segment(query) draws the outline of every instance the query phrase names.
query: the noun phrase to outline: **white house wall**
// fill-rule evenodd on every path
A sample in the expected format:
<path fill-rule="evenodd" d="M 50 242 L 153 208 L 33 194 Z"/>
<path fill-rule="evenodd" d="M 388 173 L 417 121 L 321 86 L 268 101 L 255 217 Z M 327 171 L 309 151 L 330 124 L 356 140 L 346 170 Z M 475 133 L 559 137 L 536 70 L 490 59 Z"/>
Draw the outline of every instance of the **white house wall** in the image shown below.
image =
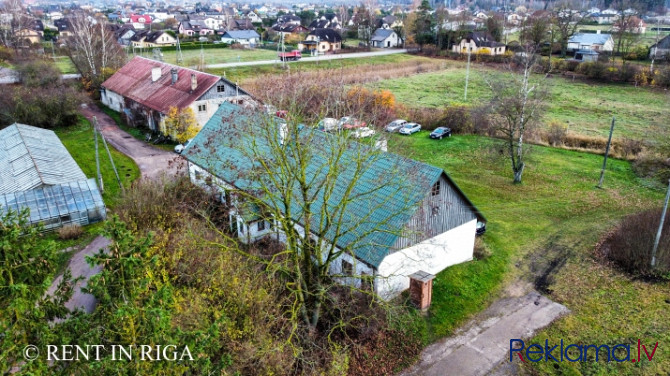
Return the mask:
<path fill-rule="evenodd" d="M 122 105 L 124 102 L 124 98 L 119 94 L 107 89 L 105 89 L 101 94 L 101 100 L 103 104 L 117 112 L 122 112 Z"/>
<path fill-rule="evenodd" d="M 477 219 L 476 219 L 408 248 L 393 253 L 384 258 L 377 271 L 376 288 L 378 295 L 384 299 L 391 299 L 409 288 L 409 275 L 421 270 L 435 275 L 449 266 L 472 260 L 473 256 Z"/>

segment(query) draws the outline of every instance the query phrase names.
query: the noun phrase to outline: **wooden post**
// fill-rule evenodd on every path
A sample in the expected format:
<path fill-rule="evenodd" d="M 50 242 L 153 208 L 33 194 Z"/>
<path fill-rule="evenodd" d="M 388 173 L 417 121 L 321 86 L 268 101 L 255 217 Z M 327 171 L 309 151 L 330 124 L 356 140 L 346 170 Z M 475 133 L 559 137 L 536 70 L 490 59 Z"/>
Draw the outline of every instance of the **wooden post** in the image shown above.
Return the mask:
<path fill-rule="evenodd" d="M 104 193 L 104 186 L 103 181 L 101 175 L 100 163 L 99 158 L 98 140 L 97 125 L 97 118 L 94 116 L 92 120 L 93 127 L 94 133 L 95 153 L 96 167 L 97 173 L 98 183 L 100 190 L 101 193 Z"/>
<path fill-rule="evenodd" d="M 467 93 L 469 77 L 470 64 L 471 56 L 470 46 L 468 46 L 468 56 L 466 72 L 466 76 L 464 92 L 464 101 L 467 101 Z"/>
<path fill-rule="evenodd" d="M 656 263 L 656 255 L 660 240 L 667 210 L 668 206 L 668 203 L 670 199 L 670 179 L 664 205 L 658 230 L 652 251 L 651 267 L 653 268 Z"/>
<path fill-rule="evenodd" d="M 612 121 L 608 140 L 605 153 L 602 169 L 598 185 L 597 188 L 602 188 L 602 183 L 603 185 L 605 171 L 608 157 L 608 154 L 610 149 L 613 132 L 615 124 L 615 117 L 613 117 Z"/>

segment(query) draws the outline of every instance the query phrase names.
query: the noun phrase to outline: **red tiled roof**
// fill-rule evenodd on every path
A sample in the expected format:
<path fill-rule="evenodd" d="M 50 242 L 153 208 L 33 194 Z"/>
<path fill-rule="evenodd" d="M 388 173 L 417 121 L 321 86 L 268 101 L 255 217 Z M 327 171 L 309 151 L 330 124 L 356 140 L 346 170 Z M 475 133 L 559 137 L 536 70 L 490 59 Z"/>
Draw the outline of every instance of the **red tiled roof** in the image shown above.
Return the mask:
<path fill-rule="evenodd" d="M 165 113 L 173 106 L 181 109 L 190 105 L 216 84 L 221 78 L 217 76 L 141 57 L 135 57 L 101 85 L 105 88 L 157 111 Z M 152 82 L 152 71 L 153 67 L 161 67 L 161 77 L 156 81 Z M 178 68 L 178 78 L 176 83 L 172 86 L 171 69 Z M 197 88 L 191 92 L 191 74 L 195 74 L 197 79 Z"/>

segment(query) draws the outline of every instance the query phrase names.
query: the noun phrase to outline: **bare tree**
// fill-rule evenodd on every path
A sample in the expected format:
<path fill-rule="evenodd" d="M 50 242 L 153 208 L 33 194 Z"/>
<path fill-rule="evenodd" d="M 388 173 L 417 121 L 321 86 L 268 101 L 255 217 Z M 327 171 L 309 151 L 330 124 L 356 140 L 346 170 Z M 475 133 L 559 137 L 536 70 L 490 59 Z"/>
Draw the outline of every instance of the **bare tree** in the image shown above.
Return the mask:
<path fill-rule="evenodd" d="M 514 183 L 521 183 L 525 164 L 524 138 L 541 114 L 547 94 L 544 79 L 534 82 L 531 78 L 539 56 L 535 47 L 529 45 L 510 65 L 511 74 L 490 76 L 485 79 L 492 93 L 491 106 L 492 116 L 498 132 L 502 137 L 506 156 L 508 157 L 512 167 Z"/>
<path fill-rule="evenodd" d="M 575 8 L 571 2 L 567 1 L 556 4 L 552 12 L 552 21 L 557 40 L 561 45 L 561 57 L 566 57 L 568 41 L 576 32 L 578 27 L 584 18 L 583 14 Z"/>
<path fill-rule="evenodd" d="M 89 80 L 96 86 L 101 83 L 115 70 L 121 67 L 125 62 L 125 53 L 115 40 L 113 34 L 106 24 L 103 20 L 96 20 L 84 13 L 78 13 L 69 18 L 71 26 L 72 34 L 66 41 L 67 46 L 66 51 L 76 69 L 84 78 Z"/>
<path fill-rule="evenodd" d="M 520 40 L 523 44 L 531 44 L 537 48 L 539 48 L 544 41 L 548 40 L 551 22 L 549 14 L 540 14 L 540 15 L 528 17 L 523 23 L 521 27 Z"/>
<path fill-rule="evenodd" d="M 617 12 L 617 19 L 613 26 L 613 33 L 616 40 L 616 54 L 621 55 L 625 61 L 625 55 L 633 44 L 637 41 L 636 29 L 639 28 L 641 21 L 638 16 L 641 13 L 642 5 L 636 1 L 623 0 L 621 1 L 612 2 L 612 6 Z"/>
<path fill-rule="evenodd" d="M 31 21 L 27 15 L 21 0 L 6 0 L 0 4 L 0 18 L 0 41 L 5 47 L 14 49 L 16 52 L 22 43 L 21 31 L 27 27 Z"/>

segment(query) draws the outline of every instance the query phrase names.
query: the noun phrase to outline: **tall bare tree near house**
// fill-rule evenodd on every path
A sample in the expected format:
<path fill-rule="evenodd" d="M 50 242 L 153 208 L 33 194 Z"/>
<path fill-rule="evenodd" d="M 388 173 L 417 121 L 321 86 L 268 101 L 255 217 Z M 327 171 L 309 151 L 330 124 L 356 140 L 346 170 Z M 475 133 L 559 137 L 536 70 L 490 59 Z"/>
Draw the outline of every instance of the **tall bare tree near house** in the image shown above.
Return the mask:
<path fill-rule="evenodd" d="M 611 7 L 617 11 L 617 19 L 614 24 L 612 29 L 616 44 L 615 53 L 622 56 L 625 61 L 625 55 L 638 38 L 635 32 L 639 25 L 641 20 L 638 17 L 643 7 L 641 4 L 635 1 L 627 0 L 620 0 L 612 3 Z"/>
<path fill-rule="evenodd" d="M 545 78 L 533 81 L 532 77 L 539 55 L 535 47 L 528 45 L 523 53 L 519 54 L 510 65 L 510 74 L 498 75 L 487 77 L 486 81 L 492 93 L 491 106 L 492 119 L 504 143 L 503 148 L 512 168 L 514 183 L 521 183 L 525 164 L 524 138 L 540 117 L 547 94 Z"/>
<path fill-rule="evenodd" d="M 521 43 L 526 44 L 531 44 L 539 48 L 542 43 L 550 39 L 549 36 L 551 20 L 548 14 L 541 13 L 536 15 L 533 15 L 524 20 L 522 26 L 521 24 L 520 39 Z"/>
<path fill-rule="evenodd" d="M 6 0 L 0 4 L 0 13 L 4 14 L 0 19 L 0 42 L 5 47 L 13 49 L 17 52 L 22 43 L 20 31 L 27 27 L 29 22 L 26 12 L 21 0 Z"/>
<path fill-rule="evenodd" d="M 583 13 L 579 11 L 576 3 L 569 1 L 561 1 L 563 2 L 556 3 L 552 11 L 552 22 L 554 26 L 554 30 L 557 40 L 561 46 L 561 57 L 565 57 L 567 52 L 567 47 L 569 39 L 575 34 L 584 17 Z"/>
<path fill-rule="evenodd" d="M 84 13 L 77 13 L 70 18 L 72 35 L 66 39 L 66 52 L 75 67 L 82 77 L 90 81 L 95 87 L 104 81 L 111 73 L 125 64 L 125 52 L 116 41 L 111 31 L 103 20 L 96 20 Z"/>

